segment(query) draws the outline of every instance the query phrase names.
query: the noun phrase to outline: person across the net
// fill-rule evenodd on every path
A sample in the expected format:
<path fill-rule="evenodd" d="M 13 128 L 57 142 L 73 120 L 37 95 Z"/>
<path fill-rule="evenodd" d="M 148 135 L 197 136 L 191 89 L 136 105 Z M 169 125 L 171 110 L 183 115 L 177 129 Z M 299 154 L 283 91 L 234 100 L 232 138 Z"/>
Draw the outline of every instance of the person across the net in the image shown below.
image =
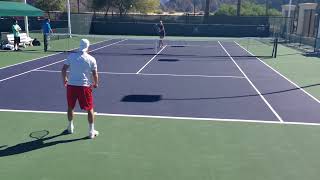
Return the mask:
<path fill-rule="evenodd" d="M 164 45 L 163 41 L 165 37 L 165 29 L 162 21 L 160 21 L 159 28 L 159 33 L 160 37 L 159 42 L 159 48 L 162 48 Z"/>
<path fill-rule="evenodd" d="M 20 49 L 19 50 L 20 38 L 20 33 L 21 29 L 19 25 L 18 26 L 18 21 L 16 20 L 14 20 L 14 24 L 12 26 L 12 30 L 14 38 L 14 51 L 19 51 Z"/>
<path fill-rule="evenodd" d="M 93 99 L 92 88 L 98 88 L 98 79 L 97 64 L 95 58 L 88 54 L 88 50 L 90 43 L 87 39 L 81 39 L 79 51 L 70 55 L 64 63 L 62 70 L 61 69 L 63 82 L 67 90 L 67 100 L 68 108 L 67 115 L 69 123 L 67 129 L 68 132 L 72 134 L 74 131 L 73 116 L 74 118 L 74 109 L 77 99 L 82 110 L 86 110 L 88 114 L 89 132 L 89 138 L 93 138 L 97 136 L 99 132 L 95 130 L 94 125 L 95 118 L 94 114 Z M 67 75 L 67 70 L 70 72 Z"/>
<path fill-rule="evenodd" d="M 49 45 L 49 41 L 50 33 L 52 34 L 53 32 L 51 28 L 50 21 L 50 19 L 45 19 L 44 23 L 43 23 L 42 27 L 44 42 L 44 51 L 46 52 L 48 49 Z"/>

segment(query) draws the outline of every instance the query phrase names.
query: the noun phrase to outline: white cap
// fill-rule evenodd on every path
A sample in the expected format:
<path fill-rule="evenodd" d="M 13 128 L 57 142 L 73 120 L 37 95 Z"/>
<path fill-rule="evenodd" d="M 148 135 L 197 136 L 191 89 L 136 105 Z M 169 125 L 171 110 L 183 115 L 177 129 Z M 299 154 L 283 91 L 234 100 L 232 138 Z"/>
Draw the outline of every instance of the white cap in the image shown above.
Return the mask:
<path fill-rule="evenodd" d="M 86 51 L 87 51 L 90 45 L 90 43 L 88 39 L 82 39 L 80 40 L 80 44 L 79 51 L 85 52 Z"/>

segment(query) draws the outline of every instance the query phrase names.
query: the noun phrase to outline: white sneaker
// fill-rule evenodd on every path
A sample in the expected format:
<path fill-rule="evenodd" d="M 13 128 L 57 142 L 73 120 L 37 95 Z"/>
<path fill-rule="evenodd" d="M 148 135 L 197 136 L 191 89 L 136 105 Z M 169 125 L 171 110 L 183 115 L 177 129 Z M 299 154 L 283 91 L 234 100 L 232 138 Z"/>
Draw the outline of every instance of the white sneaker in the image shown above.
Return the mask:
<path fill-rule="evenodd" d="M 99 135 L 99 132 L 95 130 L 93 130 L 89 132 L 89 138 L 92 139 Z"/>
<path fill-rule="evenodd" d="M 74 132 L 74 126 L 70 125 L 68 125 L 67 131 L 69 134 L 73 134 Z"/>

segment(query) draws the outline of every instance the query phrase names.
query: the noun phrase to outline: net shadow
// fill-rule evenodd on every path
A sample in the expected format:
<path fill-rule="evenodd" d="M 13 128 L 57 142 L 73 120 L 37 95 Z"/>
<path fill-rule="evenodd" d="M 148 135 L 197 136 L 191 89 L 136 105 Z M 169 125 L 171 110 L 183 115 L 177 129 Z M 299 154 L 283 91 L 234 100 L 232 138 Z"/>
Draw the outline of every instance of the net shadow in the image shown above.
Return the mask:
<path fill-rule="evenodd" d="M 124 102 L 156 102 L 164 100 L 169 101 L 178 101 L 197 100 L 216 100 L 229 99 L 240 98 L 255 97 L 260 96 L 260 94 L 246 94 L 244 95 L 228 96 L 208 97 L 202 97 L 174 98 L 162 98 L 162 96 L 160 95 L 128 95 L 123 97 L 121 101 Z M 262 93 L 261 95 L 266 96 L 268 95 L 285 93 L 293 91 L 295 91 L 308 88 L 320 86 L 320 83 L 316 83 L 318 84 L 313 84 L 305 86 L 293 88 L 277 91 Z"/>

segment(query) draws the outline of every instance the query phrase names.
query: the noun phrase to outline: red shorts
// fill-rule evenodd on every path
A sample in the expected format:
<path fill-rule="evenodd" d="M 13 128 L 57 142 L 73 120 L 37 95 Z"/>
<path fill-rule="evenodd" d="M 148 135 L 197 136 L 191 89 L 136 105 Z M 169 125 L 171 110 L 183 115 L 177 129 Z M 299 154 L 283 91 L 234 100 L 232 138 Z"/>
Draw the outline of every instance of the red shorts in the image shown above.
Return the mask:
<path fill-rule="evenodd" d="M 68 107 L 73 109 L 75 106 L 77 99 L 79 102 L 79 106 L 80 104 L 81 109 L 86 110 L 91 110 L 93 107 L 93 102 L 92 89 L 91 87 L 75 86 L 68 85 L 67 88 L 67 97 Z"/>

